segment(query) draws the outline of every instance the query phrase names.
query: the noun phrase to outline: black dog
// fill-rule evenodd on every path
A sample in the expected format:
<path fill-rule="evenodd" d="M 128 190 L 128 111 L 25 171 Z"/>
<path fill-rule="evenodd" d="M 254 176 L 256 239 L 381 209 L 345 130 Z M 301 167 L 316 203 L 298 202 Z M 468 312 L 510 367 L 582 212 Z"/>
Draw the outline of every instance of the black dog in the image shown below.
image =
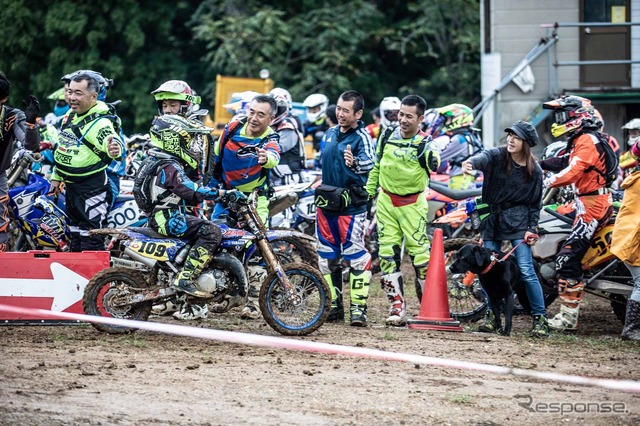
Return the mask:
<path fill-rule="evenodd" d="M 490 305 L 495 317 L 497 331 L 502 330 L 500 313 L 504 311 L 505 325 L 502 334 L 509 336 L 512 326 L 513 307 L 515 303 L 514 298 L 514 292 L 518 297 L 520 303 L 527 312 L 531 313 L 531 307 L 526 292 L 525 284 L 515 258 L 510 256 L 505 261 L 500 261 L 502 254 L 495 255 L 489 250 L 479 245 L 467 244 L 458 250 L 454 257 L 454 261 L 448 268 L 451 273 L 465 273 L 469 271 L 478 275 L 481 285 L 488 297 Z M 500 307 L 504 304 L 504 310 Z"/>

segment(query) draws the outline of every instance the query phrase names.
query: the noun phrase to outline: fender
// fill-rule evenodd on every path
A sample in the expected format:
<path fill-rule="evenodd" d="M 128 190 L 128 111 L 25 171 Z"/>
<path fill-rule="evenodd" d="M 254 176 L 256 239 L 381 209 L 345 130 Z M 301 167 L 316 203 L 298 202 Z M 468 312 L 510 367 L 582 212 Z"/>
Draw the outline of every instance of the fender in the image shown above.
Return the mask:
<path fill-rule="evenodd" d="M 287 229 L 273 229 L 266 231 L 267 240 L 272 241 L 275 239 L 285 237 L 293 237 L 313 242 L 317 240 L 313 237 L 298 231 Z"/>

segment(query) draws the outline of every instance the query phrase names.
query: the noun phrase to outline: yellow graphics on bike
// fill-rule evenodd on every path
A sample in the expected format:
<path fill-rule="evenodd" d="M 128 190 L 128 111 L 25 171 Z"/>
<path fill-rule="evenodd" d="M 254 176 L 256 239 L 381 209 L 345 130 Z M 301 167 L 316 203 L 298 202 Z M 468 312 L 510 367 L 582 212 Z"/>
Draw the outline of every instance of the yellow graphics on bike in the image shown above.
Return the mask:
<path fill-rule="evenodd" d="M 145 257 L 161 261 L 170 261 L 168 254 L 172 249 L 178 245 L 178 243 L 170 240 L 166 241 L 159 240 L 151 241 L 137 241 L 135 240 L 130 242 L 128 246 L 135 252 Z"/>
<path fill-rule="evenodd" d="M 582 270 L 588 270 L 606 261 L 612 260 L 615 256 L 610 252 L 611 240 L 613 229 L 613 224 L 607 224 L 592 238 L 590 246 L 583 258 L 582 263 Z"/>

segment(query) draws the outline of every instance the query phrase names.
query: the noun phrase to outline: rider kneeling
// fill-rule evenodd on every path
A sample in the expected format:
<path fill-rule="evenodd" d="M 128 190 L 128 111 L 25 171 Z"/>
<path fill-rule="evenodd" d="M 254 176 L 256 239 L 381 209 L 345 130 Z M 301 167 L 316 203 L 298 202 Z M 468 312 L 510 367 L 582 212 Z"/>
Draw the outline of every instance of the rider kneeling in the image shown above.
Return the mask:
<path fill-rule="evenodd" d="M 149 158 L 144 161 L 135 180 L 134 195 L 139 207 L 149 216 L 148 226 L 163 235 L 188 240 L 193 244 L 188 253 L 183 267 L 172 284 L 180 291 L 196 297 L 207 297 L 208 294 L 198 289 L 196 283 L 197 278 L 210 261 L 222 238 L 220 226 L 194 216 L 194 207 L 204 200 L 217 198 L 223 195 L 226 191 L 204 186 L 196 182 L 203 144 L 203 136 L 209 134 L 211 130 L 199 122 L 182 116 L 165 114 L 154 119 L 150 132 L 152 147 L 149 151 Z M 207 317 L 208 309 L 206 304 L 193 312 L 194 305 L 184 304 L 181 312 L 174 314 L 177 318 L 184 319 Z"/>

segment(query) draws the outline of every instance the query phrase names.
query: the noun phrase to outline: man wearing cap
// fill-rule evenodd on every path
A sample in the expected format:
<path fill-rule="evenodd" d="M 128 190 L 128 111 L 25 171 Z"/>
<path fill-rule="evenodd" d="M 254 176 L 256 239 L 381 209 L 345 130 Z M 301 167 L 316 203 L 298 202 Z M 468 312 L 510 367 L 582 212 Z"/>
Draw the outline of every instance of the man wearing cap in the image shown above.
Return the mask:
<path fill-rule="evenodd" d="M 535 271 L 530 246 L 537 241 L 539 215 L 542 204 L 542 170 L 533 157 L 531 150 L 538 142 L 538 136 L 536 130 L 530 123 L 520 120 L 504 130 L 507 134 L 507 145 L 481 152 L 462 163 L 463 173 L 471 173 L 474 168 L 484 173 L 484 181 L 482 195 L 483 202 L 489 205 L 491 214 L 483 220 L 481 226 L 484 247 L 500 253 L 502 241 L 509 240 L 515 249 L 514 254 L 526 285 L 526 292 L 531 304 L 533 323 L 531 332 L 533 336 L 543 337 L 548 336 L 548 323 L 542 288 Z M 479 327 L 480 332 L 497 332 L 494 314 L 488 309 L 484 324 Z M 524 240 L 528 244 L 520 244 Z"/>

